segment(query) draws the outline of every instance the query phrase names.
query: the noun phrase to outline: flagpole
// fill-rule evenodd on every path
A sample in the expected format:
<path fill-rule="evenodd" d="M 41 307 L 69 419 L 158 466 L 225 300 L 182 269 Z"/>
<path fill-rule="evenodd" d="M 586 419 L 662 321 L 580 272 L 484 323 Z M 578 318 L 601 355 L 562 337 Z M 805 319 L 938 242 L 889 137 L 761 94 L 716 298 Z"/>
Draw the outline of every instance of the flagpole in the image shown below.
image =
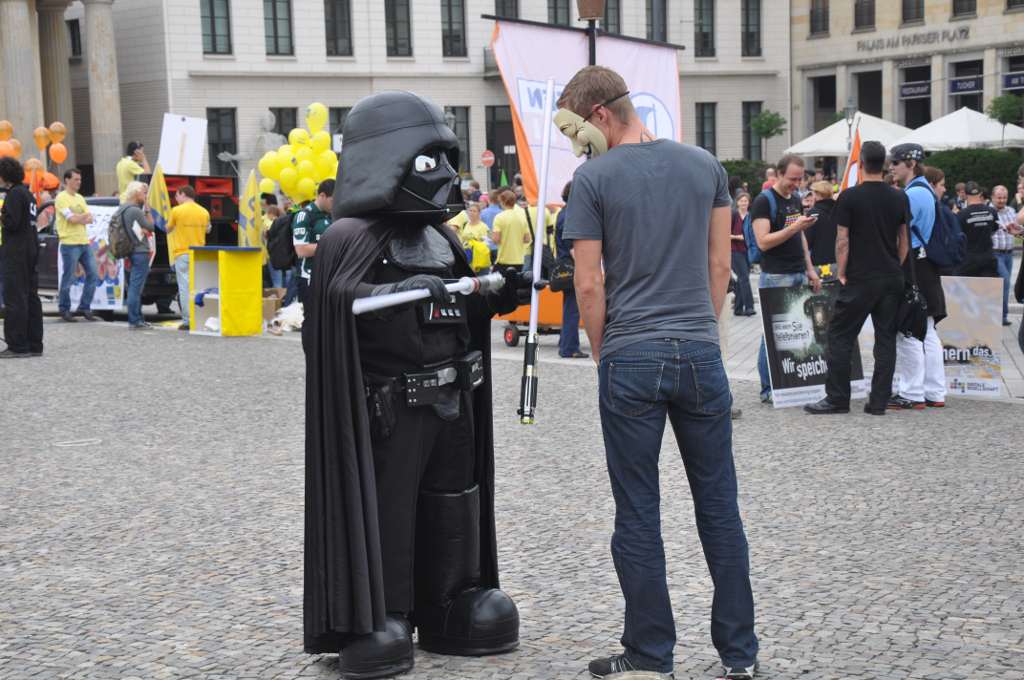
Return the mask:
<path fill-rule="evenodd" d="M 547 237 L 546 212 L 546 193 L 551 140 L 554 88 L 554 79 L 547 79 L 543 113 L 544 124 L 539 182 L 537 197 L 537 215 L 533 246 L 532 269 L 532 279 L 529 327 L 524 352 L 524 361 L 519 411 L 521 424 L 534 424 L 537 399 L 538 378 L 536 370 L 539 337 L 537 332 L 541 289 L 537 285 L 541 281 L 543 250 Z"/>

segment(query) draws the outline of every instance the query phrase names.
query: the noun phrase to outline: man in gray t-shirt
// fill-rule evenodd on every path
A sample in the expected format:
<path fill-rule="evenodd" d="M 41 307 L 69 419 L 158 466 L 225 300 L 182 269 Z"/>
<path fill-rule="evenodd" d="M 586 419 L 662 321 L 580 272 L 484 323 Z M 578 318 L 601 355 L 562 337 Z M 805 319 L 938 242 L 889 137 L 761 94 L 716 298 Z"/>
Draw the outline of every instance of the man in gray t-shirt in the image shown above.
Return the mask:
<path fill-rule="evenodd" d="M 573 242 L 575 288 L 582 317 L 599 370 L 599 406 L 611 486 L 616 505 L 612 555 L 627 608 L 621 653 L 592 660 L 588 669 L 595 678 L 638 669 L 672 674 L 675 627 L 668 591 L 660 520 L 659 457 L 666 420 L 670 418 L 686 470 L 695 508 L 698 531 L 715 588 L 711 617 L 711 635 L 729 680 L 749 680 L 755 675 L 757 650 L 747 544 L 739 513 L 731 441 L 731 396 L 720 353 L 716 320 L 722 309 L 731 269 L 731 205 L 725 171 L 713 156 L 700 148 L 654 138 L 636 115 L 623 79 L 609 68 L 594 66 L 581 69 L 564 88 L 555 120 L 561 132 L 592 158 L 576 171 L 566 212 L 564 238 Z"/>
<path fill-rule="evenodd" d="M 150 324 L 143 319 L 141 300 L 145 282 L 150 268 L 150 249 L 147 236 L 155 229 L 153 220 L 149 213 L 147 202 L 148 185 L 134 180 L 127 185 L 120 219 L 123 226 L 131 232 L 135 241 L 135 247 L 130 257 L 126 258 L 130 265 L 127 272 L 127 306 L 129 329 L 136 330 L 148 328 Z"/>

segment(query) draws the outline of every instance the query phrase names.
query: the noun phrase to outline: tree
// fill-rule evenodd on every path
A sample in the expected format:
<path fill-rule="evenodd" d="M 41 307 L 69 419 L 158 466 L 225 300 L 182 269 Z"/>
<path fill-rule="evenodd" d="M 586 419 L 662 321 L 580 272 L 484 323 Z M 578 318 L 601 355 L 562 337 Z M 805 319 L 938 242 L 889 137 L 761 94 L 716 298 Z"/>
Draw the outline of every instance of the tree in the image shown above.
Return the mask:
<path fill-rule="evenodd" d="M 1005 128 L 1007 124 L 1014 124 L 1020 122 L 1024 114 L 1024 97 L 1019 96 L 1012 94 L 1005 94 L 992 99 L 986 111 L 987 115 L 1001 124 L 1003 130 L 1001 143 L 1005 142 Z"/>
<path fill-rule="evenodd" d="M 939 168 L 945 173 L 946 185 L 950 192 L 957 182 L 975 181 L 982 187 L 989 190 L 998 184 L 1013 187 L 1016 180 L 1017 170 L 1021 163 L 1021 154 L 1015 150 L 977 149 L 955 149 L 933 153 L 926 159 L 925 164 Z"/>
<path fill-rule="evenodd" d="M 780 135 L 786 131 L 787 120 L 780 113 L 766 109 L 752 118 L 750 122 L 751 129 L 763 142 L 762 153 L 763 158 L 767 156 L 767 140 L 773 137 Z"/>

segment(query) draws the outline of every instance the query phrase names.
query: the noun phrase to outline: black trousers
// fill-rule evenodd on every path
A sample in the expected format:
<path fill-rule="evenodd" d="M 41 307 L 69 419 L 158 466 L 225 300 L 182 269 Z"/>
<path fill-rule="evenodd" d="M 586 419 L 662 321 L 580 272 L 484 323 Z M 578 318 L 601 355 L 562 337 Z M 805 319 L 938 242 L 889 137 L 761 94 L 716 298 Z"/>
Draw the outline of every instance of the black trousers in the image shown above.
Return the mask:
<path fill-rule="evenodd" d="M 4 324 L 4 336 L 10 350 L 21 353 L 34 352 L 41 353 L 43 349 L 43 329 L 41 303 L 38 294 L 38 277 L 35 265 L 35 258 L 19 252 L 5 254 L 3 265 L 3 286 L 5 311 Z"/>
<path fill-rule="evenodd" d="M 418 499 L 420 490 L 451 493 L 470 489 L 475 483 L 474 425 L 471 402 L 466 394 L 462 394 L 460 416 L 452 421 L 442 420 L 430 406 L 408 407 L 403 393 L 395 397 L 396 422 L 390 438 L 373 444 L 380 527 L 386 608 L 388 612 L 409 614 L 414 608 L 415 550 Z"/>
<path fill-rule="evenodd" d="M 850 401 L 850 382 L 852 355 L 858 335 L 866 319 L 870 316 L 875 329 L 874 359 L 875 363 L 869 402 L 870 408 L 883 409 L 890 398 L 896 360 L 897 314 L 904 286 L 902 273 L 850 283 L 840 289 L 828 331 L 828 374 L 826 384 L 826 396 L 835 405 L 848 406 Z"/>

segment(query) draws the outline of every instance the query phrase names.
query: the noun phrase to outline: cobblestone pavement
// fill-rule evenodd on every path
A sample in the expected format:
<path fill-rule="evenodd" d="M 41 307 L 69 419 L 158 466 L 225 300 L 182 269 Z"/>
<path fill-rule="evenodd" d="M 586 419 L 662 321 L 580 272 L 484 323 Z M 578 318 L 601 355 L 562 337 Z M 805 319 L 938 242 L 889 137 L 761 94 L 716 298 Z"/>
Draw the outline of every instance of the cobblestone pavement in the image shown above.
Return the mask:
<path fill-rule="evenodd" d="M 303 470 L 302 361 L 298 342 L 261 339 L 219 340 L 163 331 L 129 333 L 123 324 L 48 324 L 46 358 L 0 363 L 0 678 L 275 678 L 337 678 L 336 658 L 303 655 L 301 646 Z M 1024 603 L 1021 408 L 1012 404 L 954 400 L 947 409 L 872 418 L 857 412 L 846 417 L 818 418 L 760 407 L 749 384 L 736 390 L 745 415 L 736 425 L 735 450 L 752 562 L 764 678 L 1024 678 Z M 483 659 L 449 658 L 420 653 L 411 679 L 581 678 L 588 659 L 617 649 L 623 609 L 608 550 L 612 511 L 595 405 L 595 372 L 588 361 L 544 364 L 539 426 L 515 425 L 519 360 L 495 361 L 499 539 L 503 585 L 517 600 L 522 614 L 522 647 L 513 654 Z M 710 584 L 693 525 L 691 500 L 671 437 L 663 455 L 664 530 L 678 630 L 677 678 L 712 678 L 718 668 L 708 633 Z"/>

